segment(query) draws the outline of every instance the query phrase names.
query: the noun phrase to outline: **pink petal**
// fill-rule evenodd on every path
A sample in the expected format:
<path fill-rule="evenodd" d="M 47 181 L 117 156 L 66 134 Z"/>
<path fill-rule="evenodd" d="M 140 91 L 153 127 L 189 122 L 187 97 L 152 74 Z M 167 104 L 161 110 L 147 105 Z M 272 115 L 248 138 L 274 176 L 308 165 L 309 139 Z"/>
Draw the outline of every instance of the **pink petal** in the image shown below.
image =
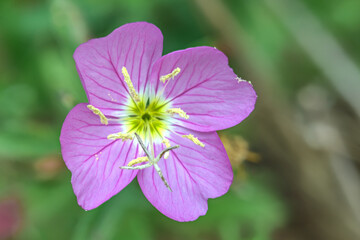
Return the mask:
<path fill-rule="evenodd" d="M 102 125 L 99 120 L 99 117 L 92 113 L 83 102 L 74 107 L 70 112 L 64 122 L 61 133 L 60 140 L 63 158 L 67 166 L 72 173 L 72 183 L 74 191 L 80 206 L 86 210 L 91 210 L 106 201 L 119 192 L 133 180 L 137 173 L 136 171 L 119 169 L 119 167 L 125 165 L 131 160 L 137 157 L 138 153 L 138 146 L 132 141 L 110 140 L 106 139 L 109 134 L 121 131 L 119 124 Z"/>
<path fill-rule="evenodd" d="M 128 90 L 121 71 L 122 67 L 126 67 L 130 76 L 134 86 L 137 91 L 144 91 L 144 87 L 148 79 L 149 72 L 154 62 L 161 57 L 162 51 L 163 38 L 160 30 L 152 24 L 144 22 L 137 22 L 124 25 L 113 31 L 112 33 L 105 37 L 91 40 L 79 46 L 74 53 L 74 57 L 79 75 L 87 95 L 89 102 L 96 107 L 120 109 L 128 97 Z"/>
<path fill-rule="evenodd" d="M 227 192 L 232 182 L 233 174 L 229 159 L 221 142 L 216 132 L 204 133 L 193 131 L 179 127 L 174 130 L 181 135 L 192 134 L 199 138 L 205 145 L 204 149 L 191 141 L 173 133 L 169 138 L 171 145 L 180 145 L 180 148 L 173 150 L 170 154 L 168 159 L 160 159 L 159 165 L 173 192 L 169 192 L 153 167 L 138 171 L 138 181 L 143 192 L 149 201 L 163 214 L 177 221 L 191 221 L 196 219 L 207 212 L 207 199 L 219 197 Z M 162 144 L 155 146 L 155 152 L 158 153 L 165 148 Z"/>
<path fill-rule="evenodd" d="M 251 84 L 245 81 L 238 81 L 236 76 L 233 71 L 228 65 L 228 59 L 223 53 L 216 49 L 211 47 L 196 47 L 174 52 L 164 56 L 157 61 L 154 65 L 151 76 L 151 83 L 158 92 L 162 89 L 163 85 L 158 79 L 162 76 L 172 72 L 175 68 L 179 67 L 181 71 L 176 77 L 169 82 L 164 92 L 164 96 L 171 102 L 174 108 L 181 108 L 191 117 L 187 120 L 179 118 L 179 125 L 198 131 L 214 131 L 231 127 L 239 123 L 243 120 L 253 111 L 257 96 Z"/>

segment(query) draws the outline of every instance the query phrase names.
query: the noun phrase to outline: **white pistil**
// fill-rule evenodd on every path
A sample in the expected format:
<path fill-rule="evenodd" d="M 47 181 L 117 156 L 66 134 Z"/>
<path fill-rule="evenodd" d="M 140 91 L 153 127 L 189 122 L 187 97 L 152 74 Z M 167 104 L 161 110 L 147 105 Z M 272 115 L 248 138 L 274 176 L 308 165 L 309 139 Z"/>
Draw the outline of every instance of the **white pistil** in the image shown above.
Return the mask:
<path fill-rule="evenodd" d="M 167 110 L 168 113 L 173 114 L 177 114 L 181 117 L 187 119 L 189 119 L 189 117 L 186 113 L 185 111 L 184 111 L 180 108 L 171 108 Z"/>
<path fill-rule="evenodd" d="M 165 138 L 164 138 L 162 142 L 163 143 L 165 144 L 166 148 L 169 148 L 171 146 L 169 140 Z M 166 152 L 164 155 L 164 159 L 168 159 L 169 155 L 169 152 Z"/>
<path fill-rule="evenodd" d="M 92 105 L 87 105 L 87 108 L 90 110 L 96 115 L 100 117 L 100 120 L 102 124 L 108 125 L 108 120 L 102 112 L 97 108 Z"/>
<path fill-rule="evenodd" d="M 127 166 L 131 166 L 130 167 L 137 164 L 145 162 L 148 162 L 149 161 L 148 157 L 144 156 L 146 157 L 139 157 L 135 159 L 130 161 Z"/>
<path fill-rule="evenodd" d="M 171 79 L 175 79 L 173 78 L 180 73 L 181 69 L 178 67 L 176 68 L 170 73 L 166 75 L 160 77 L 160 82 L 161 80 L 164 84 L 167 80 Z"/>
<path fill-rule="evenodd" d="M 155 169 L 163 182 L 167 188 L 171 191 L 172 191 L 168 183 L 164 177 L 160 168 L 157 163 L 162 157 L 165 153 L 171 150 L 175 149 L 179 147 L 178 145 L 167 148 L 162 151 L 156 158 L 152 155 L 149 152 L 142 140 L 136 132 L 135 135 L 137 139 L 141 147 L 144 151 L 147 156 L 148 162 L 148 163 L 143 165 L 137 166 L 121 166 L 120 169 L 137 170 L 144 169 L 149 167 L 154 166 Z M 129 163 L 130 164 L 132 161 Z"/>
<path fill-rule="evenodd" d="M 140 99 L 134 87 L 127 70 L 124 66 L 122 69 L 122 73 L 124 77 L 124 80 L 128 86 L 129 89 L 129 93 L 132 98 L 135 102 L 140 102 Z"/>
<path fill-rule="evenodd" d="M 122 166 L 118 167 L 121 169 L 134 170 L 139 170 L 147 168 L 152 166 L 154 165 L 150 162 L 148 163 L 143 165 L 135 166 Z"/>
<path fill-rule="evenodd" d="M 190 140 L 197 145 L 202 146 L 200 147 L 205 147 L 205 146 L 199 139 L 195 137 L 191 134 L 187 135 L 183 135 L 181 136 Z"/>
<path fill-rule="evenodd" d="M 109 134 L 107 137 L 107 139 L 111 140 L 122 139 L 122 141 L 131 140 L 133 139 L 133 135 L 128 133 L 124 133 L 118 132 L 120 133 Z"/>

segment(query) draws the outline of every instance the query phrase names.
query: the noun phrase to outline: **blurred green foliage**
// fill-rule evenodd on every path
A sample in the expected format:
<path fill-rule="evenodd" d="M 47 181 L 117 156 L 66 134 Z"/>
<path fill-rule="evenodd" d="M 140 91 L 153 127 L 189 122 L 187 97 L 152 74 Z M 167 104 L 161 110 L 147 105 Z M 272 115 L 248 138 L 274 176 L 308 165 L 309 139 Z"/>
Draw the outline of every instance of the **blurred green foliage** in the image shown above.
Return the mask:
<path fill-rule="evenodd" d="M 209 210 L 206 216 L 192 223 L 178 223 L 163 216 L 145 199 L 135 181 L 119 194 L 95 210 L 86 213 L 78 206 L 70 184 L 70 174 L 61 161 L 60 145 L 58 140 L 62 123 L 70 109 L 78 103 L 87 101 L 76 71 L 72 55 L 77 46 L 91 38 L 104 36 L 122 24 L 135 21 L 149 21 L 158 26 L 164 34 L 164 53 L 193 46 L 206 45 L 216 45 L 216 35 L 202 17 L 192 1 L 140 0 L 125 1 L 113 0 L 102 1 L 92 0 L 28 0 L 0 1 L 0 162 L 0 196 L 15 196 L 22 210 L 20 227 L 14 235 L 19 239 L 232 239 L 270 239 L 273 232 L 286 223 L 286 209 L 275 188 L 274 176 L 260 169 L 249 174 L 249 178 L 242 182 L 237 180 L 228 194 L 218 199 L 209 200 Z M 299 87 L 312 80 L 318 71 L 308 60 L 305 55 L 303 59 L 292 59 L 293 53 L 299 50 L 294 41 L 285 31 L 281 22 L 269 12 L 261 0 L 250 1 L 226 0 L 226 4 L 242 24 L 247 35 L 246 44 L 253 47 L 251 58 L 258 59 L 283 77 L 278 79 L 286 94 L 290 95 Z M 359 51 L 358 39 L 349 36 L 360 36 L 359 1 L 318 1 L 305 1 L 318 16 L 340 36 L 339 40 Z M 240 128 L 232 129 L 228 133 L 240 133 L 251 138 L 252 125 L 246 121 Z M 234 69 L 238 73 L 246 73 L 246 69 Z M 360 63 L 360 55 L 353 57 Z M 288 64 L 289 58 L 294 60 L 293 64 Z"/>

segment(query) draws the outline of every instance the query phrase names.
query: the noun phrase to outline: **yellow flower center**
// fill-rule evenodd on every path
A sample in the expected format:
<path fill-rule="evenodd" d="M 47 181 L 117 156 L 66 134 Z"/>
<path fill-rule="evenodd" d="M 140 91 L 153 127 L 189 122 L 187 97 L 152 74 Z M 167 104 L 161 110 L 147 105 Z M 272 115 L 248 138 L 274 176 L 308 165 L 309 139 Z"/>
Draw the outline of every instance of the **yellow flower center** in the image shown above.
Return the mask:
<path fill-rule="evenodd" d="M 127 108 L 125 109 L 124 114 L 128 117 L 122 118 L 122 123 L 124 127 L 125 132 L 130 134 L 137 133 L 140 137 L 144 139 L 148 139 L 149 135 L 155 140 L 162 140 L 166 131 L 170 128 L 169 121 L 172 116 L 167 113 L 167 109 L 169 109 L 169 104 L 164 100 L 158 97 L 152 97 L 139 96 L 139 102 L 135 103 L 132 99 L 129 99 Z"/>

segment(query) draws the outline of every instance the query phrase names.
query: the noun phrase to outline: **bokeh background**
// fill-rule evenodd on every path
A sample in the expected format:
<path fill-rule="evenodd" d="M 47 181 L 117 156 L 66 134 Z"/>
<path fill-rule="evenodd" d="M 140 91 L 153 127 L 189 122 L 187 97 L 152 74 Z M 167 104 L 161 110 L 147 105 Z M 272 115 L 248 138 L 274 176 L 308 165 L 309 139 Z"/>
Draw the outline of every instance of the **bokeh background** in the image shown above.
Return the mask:
<path fill-rule="evenodd" d="M 360 123 L 360 0 L 173 0 L 133 0 L 129 1 L 115 0 L 1 0 L 0 6 L 0 239 L 187 239 L 264 240 L 268 239 L 291 240 L 310 239 L 343 240 L 360 239 Z M 87 101 L 71 56 L 77 46 L 91 38 L 105 36 L 120 25 L 135 21 L 148 21 L 158 26 L 164 34 L 164 53 L 195 46 L 207 45 L 216 47 L 226 53 L 235 72 L 243 78 L 251 81 L 259 96 L 255 111 L 238 126 L 220 133 L 229 155 L 235 172 L 234 182 L 229 192 L 221 198 L 209 200 L 209 212 L 195 222 L 179 223 L 165 217 L 148 202 L 135 181 L 119 194 L 95 210 L 86 212 L 77 205 L 70 182 L 70 175 L 61 158 L 59 140 L 62 123 L 70 109 L 78 103 Z"/>

